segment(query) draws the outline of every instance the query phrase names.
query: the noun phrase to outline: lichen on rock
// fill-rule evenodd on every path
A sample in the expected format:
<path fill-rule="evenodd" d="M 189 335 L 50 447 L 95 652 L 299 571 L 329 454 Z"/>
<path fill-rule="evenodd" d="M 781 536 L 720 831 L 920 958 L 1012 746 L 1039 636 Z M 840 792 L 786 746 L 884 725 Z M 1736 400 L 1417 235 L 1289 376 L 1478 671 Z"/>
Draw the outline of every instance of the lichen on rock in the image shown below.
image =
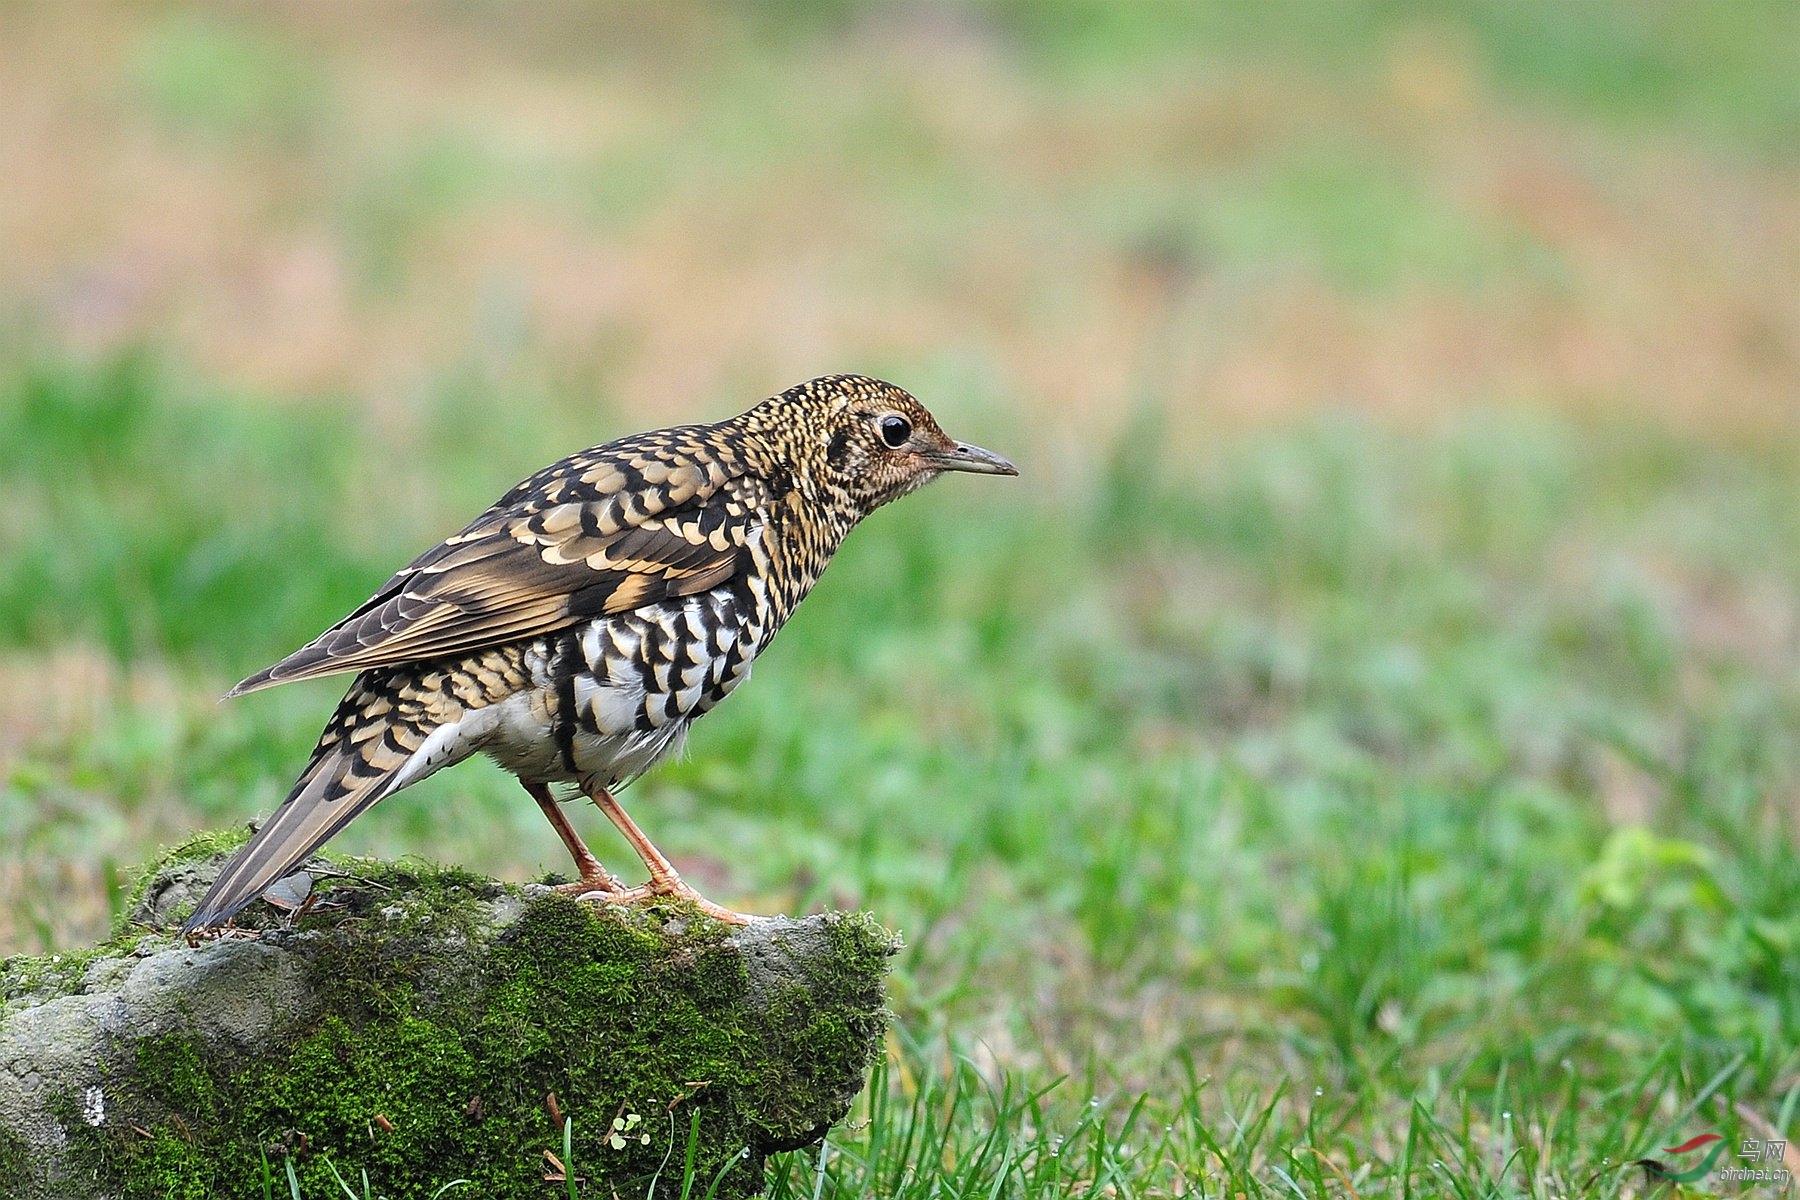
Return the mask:
<path fill-rule="evenodd" d="M 470 1181 L 445 1193 L 494 1200 L 543 1196 L 559 1162 L 577 1177 L 581 1196 L 682 1194 L 685 1172 L 701 1196 L 717 1177 L 722 1198 L 758 1193 L 767 1154 L 816 1142 L 858 1094 L 886 1030 L 883 983 L 896 938 L 867 916 L 835 914 L 726 927 L 682 905 L 594 906 L 542 886 L 510 887 L 454 869 L 343 859 L 317 885 L 314 908 L 295 919 L 258 906 L 242 934 L 191 947 L 165 933 L 196 900 L 227 849 L 210 840 L 177 850 L 147 874 L 112 943 L 84 955 L 8 960 L 0 967 L 0 1200 L 263 1195 L 266 1178 L 285 1196 L 290 1163 L 308 1197 L 340 1194 L 334 1179 L 367 1173 L 374 1192 L 394 1200 L 432 1196 L 454 1179 Z"/>

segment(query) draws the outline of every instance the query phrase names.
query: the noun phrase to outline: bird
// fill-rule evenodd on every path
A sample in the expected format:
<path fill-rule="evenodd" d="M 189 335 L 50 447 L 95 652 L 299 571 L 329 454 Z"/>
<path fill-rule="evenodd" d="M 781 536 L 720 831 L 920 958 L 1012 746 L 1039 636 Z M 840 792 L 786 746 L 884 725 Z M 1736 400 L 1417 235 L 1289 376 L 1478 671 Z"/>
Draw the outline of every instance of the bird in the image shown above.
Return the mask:
<path fill-rule="evenodd" d="M 615 793 L 683 746 L 691 725 L 749 678 L 754 660 L 792 616 L 854 527 L 875 510 L 949 472 L 1015 476 L 1019 470 L 1000 454 L 950 438 L 923 405 L 900 386 L 863 375 L 841 373 L 800 383 L 727 420 L 644 432 L 579 451 L 523 480 L 463 528 L 401 569 L 361 605 L 301 648 L 232 687 L 227 699 L 295 680 L 357 672 L 285 800 L 223 868 L 181 929 L 192 938 L 221 927 L 378 801 L 480 752 L 516 777 L 550 822 L 575 863 L 577 878 L 563 888 L 583 898 L 621 903 L 680 897 L 719 920 L 739 924 L 755 919 L 708 901 L 687 883 L 620 805 Z M 642 860 L 649 882 L 629 888 L 588 849 L 551 788 L 571 784 L 598 807 Z"/>

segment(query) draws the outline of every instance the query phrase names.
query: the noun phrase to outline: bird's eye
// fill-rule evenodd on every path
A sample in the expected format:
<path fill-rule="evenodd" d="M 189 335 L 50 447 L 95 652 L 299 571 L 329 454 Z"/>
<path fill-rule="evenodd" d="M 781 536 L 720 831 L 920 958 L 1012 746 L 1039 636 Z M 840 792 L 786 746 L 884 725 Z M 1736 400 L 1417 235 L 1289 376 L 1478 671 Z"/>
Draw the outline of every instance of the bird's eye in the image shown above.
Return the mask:
<path fill-rule="evenodd" d="M 880 421 L 880 430 L 883 441 L 890 448 L 900 448 L 912 434 L 912 424 L 902 416 L 890 415 Z"/>

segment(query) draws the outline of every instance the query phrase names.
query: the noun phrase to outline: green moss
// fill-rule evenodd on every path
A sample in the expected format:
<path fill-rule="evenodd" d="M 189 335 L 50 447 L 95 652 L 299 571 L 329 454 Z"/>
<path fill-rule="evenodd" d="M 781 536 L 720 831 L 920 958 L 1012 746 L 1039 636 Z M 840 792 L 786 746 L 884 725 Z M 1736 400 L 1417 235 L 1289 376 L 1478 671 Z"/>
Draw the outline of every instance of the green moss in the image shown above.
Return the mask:
<path fill-rule="evenodd" d="M 723 1172 L 719 1196 L 745 1196 L 760 1188 L 765 1154 L 817 1139 L 858 1087 L 886 1027 L 881 990 L 893 936 L 865 916 L 833 918 L 827 944 L 794 957 L 807 964 L 831 956 L 801 981 L 757 988 L 729 929 L 681 905 L 598 909 L 554 893 L 535 896 L 500 936 L 483 935 L 501 885 L 465 873 L 412 864 L 344 863 L 356 879 L 325 884 L 321 910 L 293 922 L 267 912 L 248 918 L 304 947 L 325 1014 L 273 1054 L 246 1061 L 175 1035 L 139 1042 L 132 1074 L 107 1092 L 110 1118 L 102 1129 L 68 1123 L 82 1164 L 127 1199 L 261 1194 L 263 1163 L 289 1156 L 306 1195 L 338 1194 L 329 1162 L 348 1179 L 365 1169 L 376 1192 L 396 1200 L 430 1196 L 453 1178 L 471 1181 L 455 1193 L 501 1200 L 546 1195 L 544 1150 L 563 1157 L 563 1129 L 547 1109 L 548 1093 L 572 1124 L 573 1160 L 588 1196 L 680 1194 L 690 1128 L 697 1128 L 695 1195 Z"/>
<path fill-rule="evenodd" d="M 172 1128 L 160 1128 L 152 1135 L 135 1154 L 134 1173 L 140 1180 L 155 1182 L 137 1184 L 127 1195 L 153 1197 L 157 1200 L 212 1200 L 221 1194 L 236 1194 L 222 1191 L 217 1187 L 220 1173 L 208 1159 L 206 1147 L 196 1143 L 188 1134 Z"/>
<path fill-rule="evenodd" d="M 143 935 L 155 888 L 170 879 L 185 864 L 198 863 L 233 852 L 250 838 L 251 832 L 248 826 L 241 825 L 229 829 L 201 832 L 172 848 L 164 848 L 152 863 L 133 875 L 128 896 L 115 918 L 110 937 L 113 942 Z"/>
<path fill-rule="evenodd" d="M 0 1129 L 0 1200 L 14 1200 L 23 1195 L 21 1189 L 25 1181 L 31 1178 L 33 1156 L 25 1142 L 5 1129 Z"/>
<path fill-rule="evenodd" d="M 203 1060 L 191 1042 L 183 1037 L 165 1036 L 142 1040 L 136 1047 L 137 1072 L 140 1086 L 177 1110 L 185 1112 L 206 1123 L 213 1123 L 218 1115 L 217 1090 Z"/>
<path fill-rule="evenodd" d="M 103 947 L 96 949 L 37 956 L 19 955 L 0 960 L 0 1010 L 15 1002 L 35 1001 L 75 991 L 91 965 L 104 951 Z"/>
<path fill-rule="evenodd" d="M 783 985 L 767 1001 L 768 1063 L 776 1077 L 761 1081 L 770 1101 L 761 1114 L 767 1140 L 781 1147 L 791 1143 L 794 1128 L 807 1128 L 800 1100 L 829 1087 L 831 1074 L 847 1061 L 855 1061 L 861 1047 L 879 1045 L 887 1024 L 881 989 L 887 961 L 898 947 L 894 935 L 866 914 L 837 915 L 826 927 L 831 943 L 830 955 L 803 957 L 799 960 L 814 967 L 806 973 L 805 982 Z"/>

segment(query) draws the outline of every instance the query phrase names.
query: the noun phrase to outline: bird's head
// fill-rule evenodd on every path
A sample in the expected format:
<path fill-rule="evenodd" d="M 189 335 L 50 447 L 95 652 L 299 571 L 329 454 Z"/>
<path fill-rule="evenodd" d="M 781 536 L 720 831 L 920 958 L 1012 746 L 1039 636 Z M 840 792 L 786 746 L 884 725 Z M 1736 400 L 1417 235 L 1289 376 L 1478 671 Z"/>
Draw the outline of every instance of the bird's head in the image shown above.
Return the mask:
<path fill-rule="evenodd" d="M 778 442 L 803 485 L 844 500 L 858 518 L 950 471 L 1017 476 L 1018 468 L 999 454 L 950 438 L 923 405 L 899 386 L 865 376 L 834 374 L 796 385 L 748 413 Z"/>

